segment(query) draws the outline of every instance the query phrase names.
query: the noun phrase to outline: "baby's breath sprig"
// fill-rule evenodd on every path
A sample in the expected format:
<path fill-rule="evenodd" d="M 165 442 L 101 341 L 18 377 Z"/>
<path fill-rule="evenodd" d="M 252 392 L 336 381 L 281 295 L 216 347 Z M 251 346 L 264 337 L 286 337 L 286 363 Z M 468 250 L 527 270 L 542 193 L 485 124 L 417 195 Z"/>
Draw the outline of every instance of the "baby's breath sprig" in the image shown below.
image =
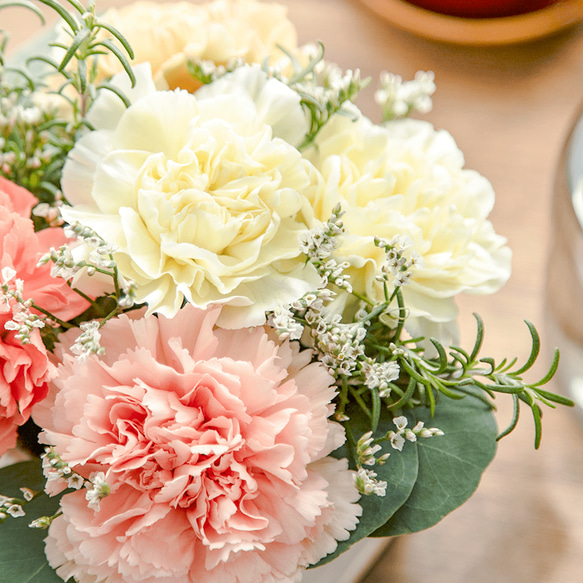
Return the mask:
<path fill-rule="evenodd" d="M 432 96 L 436 89 L 433 72 L 418 71 L 413 81 L 403 81 L 401 76 L 384 71 L 380 77 L 380 87 L 375 93 L 375 101 L 381 106 L 383 121 L 405 118 L 415 111 L 424 114 L 432 110 Z"/>
<path fill-rule="evenodd" d="M 12 318 L 4 323 L 4 329 L 16 332 L 15 338 L 23 345 L 29 344 L 32 340 L 31 335 L 35 329 L 41 330 L 43 336 L 48 338 L 54 336 L 53 329 L 60 326 L 71 329 L 72 325 L 61 320 L 37 304 L 32 299 L 24 297 L 24 284 L 22 280 L 16 277 L 16 271 L 9 267 L 5 267 L 1 270 L 0 293 L 0 304 L 6 306 L 7 310 L 11 312 Z"/>
<path fill-rule="evenodd" d="M 78 490 L 85 488 L 89 508 L 98 511 L 101 500 L 110 494 L 110 487 L 103 472 L 94 472 L 87 478 L 77 472 L 57 454 L 53 447 L 46 447 L 41 457 L 43 473 L 46 479 L 47 487 L 59 490 L 71 489 Z M 23 506 L 34 499 L 47 494 L 33 491 L 28 488 L 21 488 L 24 500 L 0 496 L 0 523 L 4 522 L 8 515 L 15 517 L 25 516 Z M 63 513 L 60 509 L 52 516 L 42 516 L 31 521 L 29 525 L 30 528 L 44 530 L 48 529 L 53 521 Z"/>
<path fill-rule="evenodd" d="M 339 272 L 330 272 L 329 265 L 345 231 L 341 218 L 342 212 L 338 205 L 325 225 L 308 232 L 301 242 L 301 250 L 327 283 L 353 295 L 362 302 L 352 321 L 343 321 L 342 315 L 326 307 L 336 294 L 328 296 L 319 306 L 304 307 L 300 302 L 271 317 L 271 323 L 289 336 L 304 341 L 309 338 L 318 358 L 335 378 L 339 390 L 335 415 L 337 422 L 350 423 L 346 410 L 350 401 L 355 402 L 370 420 L 371 431 L 377 432 L 382 406 L 398 415 L 400 411 L 419 406 L 429 406 L 432 416 L 440 398 L 462 399 L 471 396 L 482 400 L 494 409 L 492 399 L 497 392 L 511 394 L 515 405 L 511 425 L 499 435 L 499 439 L 511 432 L 517 424 L 520 401 L 530 406 L 535 422 L 535 448 L 539 447 L 541 436 L 541 403 L 554 407 L 556 403 L 573 407 L 573 401 L 540 388 L 552 378 L 558 366 L 559 354 L 557 350 L 547 375 L 537 382 L 527 383 L 522 376 L 533 366 L 540 349 L 540 340 L 535 327 L 527 321 L 532 341 L 531 355 L 523 366 L 516 367 L 516 360 L 497 363 L 491 358 L 479 356 L 484 330 L 482 320 L 475 314 L 478 323 L 477 336 L 471 354 L 456 345 L 447 349 L 435 338 L 409 338 L 404 332 L 408 315 L 402 289 L 414 275 L 414 271 L 422 265 L 422 260 L 407 237 L 397 236 L 388 241 L 375 237 L 375 245 L 385 250 L 386 258 L 377 275 L 384 288 L 384 302 L 376 302 L 352 290 L 343 273 L 344 265 L 336 263 Z M 394 445 L 417 436 L 428 437 L 439 434 L 439 429 L 425 429 L 422 425 L 385 436 Z M 364 484 L 372 476 L 361 476 Z"/>
<path fill-rule="evenodd" d="M 343 213 L 341 206 L 337 205 L 333 210 L 330 218 L 326 223 L 307 232 L 300 241 L 300 250 L 306 255 L 307 259 L 316 269 L 326 284 L 331 283 L 337 287 L 351 293 L 352 289 L 348 276 L 343 272 L 351 265 L 347 262 L 339 262 L 331 256 L 334 250 L 340 245 L 341 237 L 345 232 L 344 223 L 340 220 Z"/>
<path fill-rule="evenodd" d="M 319 48 L 306 67 L 299 71 L 287 81 L 288 85 L 300 95 L 302 105 L 309 116 L 309 129 L 304 140 L 299 146 L 300 150 L 307 148 L 313 144 L 317 135 L 334 114 L 354 115 L 344 107 L 346 103 L 354 100 L 360 91 L 370 84 L 370 78 L 361 78 L 359 69 L 343 71 L 335 65 L 324 61 L 324 48 L 320 42 Z"/>
<path fill-rule="evenodd" d="M 385 290 L 385 300 L 389 300 L 388 286 L 395 288 L 401 287 L 407 284 L 416 269 L 422 268 L 424 264 L 423 259 L 417 251 L 412 248 L 412 242 L 409 237 L 397 235 L 388 241 L 375 236 L 374 243 L 376 247 L 383 248 L 386 254 L 386 260 L 381 267 L 380 271 L 376 278 L 379 281 L 383 283 Z"/>
<path fill-rule="evenodd" d="M 370 78 L 362 79 L 359 70 L 342 71 L 338 66 L 324 61 L 324 46 L 321 43 L 304 47 L 309 59 L 307 65 L 303 66 L 295 55 L 284 47 L 277 46 L 289 60 L 292 71 L 291 77 L 282 73 L 281 66 L 270 66 L 268 61 L 263 63 L 262 68 L 268 76 L 278 79 L 297 92 L 300 97 L 300 102 L 309 117 L 309 128 L 303 141 L 299 147 L 300 151 L 312 145 L 317 135 L 334 114 L 354 115 L 343 106 L 347 103 L 354 100 L 360 91 L 370 84 Z M 210 84 L 226 74 L 246 64 L 244 60 L 237 58 L 229 60 L 225 65 L 203 60 L 193 60 L 188 63 L 189 73 L 201 84 Z"/>
<path fill-rule="evenodd" d="M 385 435 L 377 439 L 373 439 L 373 431 L 368 431 L 359 438 L 354 449 L 354 461 L 356 466 L 355 485 L 362 495 L 375 494 L 379 496 L 384 496 L 386 492 L 386 482 L 377 480 L 377 476 L 375 472 L 363 466 L 384 465 L 390 457 L 391 453 L 384 453 L 377 458 L 376 454 L 382 451 L 381 443 L 388 442 L 392 448 L 398 451 L 402 451 L 406 441 L 415 442 L 420 438 L 426 439 L 438 436 L 443 436 L 444 432 L 437 428 L 425 428 L 423 422 L 419 421 L 412 429 L 407 427 L 408 421 L 405 416 L 393 417 L 393 423 L 398 431 L 388 430 Z"/>
<path fill-rule="evenodd" d="M 52 261 L 53 266 L 51 272 L 52 277 L 59 277 L 69 281 L 83 270 L 90 277 L 98 273 L 112 278 L 115 291 L 109 296 L 104 295 L 97 302 L 72 285 L 72 289 L 85 298 L 92 305 L 92 313 L 84 315 L 94 319 L 79 322 L 75 321 L 82 331 L 70 350 L 83 362 L 92 354 L 103 355 L 105 350 L 100 344 L 100 329 L 108 321 L 123 312 L 135 307 L 135 285 L 121 276 L 113 256 L 115 249 L 107 243 L 93 230 L 79 223 L 74 222 L 65 226 L 65 232 L 69 237 L 77 239 L 82 245 L 83 257 L 77 258 L 69 245 L 64 245 L 57 249 L 53 248 L 39 260 L 39 266 Z"/>

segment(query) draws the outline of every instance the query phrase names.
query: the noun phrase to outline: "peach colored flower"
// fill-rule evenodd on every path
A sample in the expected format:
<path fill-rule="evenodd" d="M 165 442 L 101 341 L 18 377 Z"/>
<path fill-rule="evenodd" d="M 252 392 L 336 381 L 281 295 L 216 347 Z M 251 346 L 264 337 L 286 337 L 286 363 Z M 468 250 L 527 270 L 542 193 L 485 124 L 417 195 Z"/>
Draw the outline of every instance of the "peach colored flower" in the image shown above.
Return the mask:
<path fill-rule="evenodd" d="M 45 429 L 45 438 L 74 469 L 85 476 L 101 472 L 111 492 L 95 508 L 95 496 L 82 490 L 66 494 L 60 503 L 64 513 L 51 524 L 45 550 L 50 564 L 65 581 L 73 575 L 79 583 L 134 583 L 251 583 L 299 581 L 301 569 L 327 555 L 355 527 L 360 510 L 348 463 L 327 456 L 345 440 L 341 426 L 328 420 L 335 392 L 330 375 L 320 363 L 311 363 L 311 351 L 300 352 L 296 343 L 278 344 L 263 327 L 229 330 L 214 327 L 221 308 L 203 310 L 187 304 L 177 318 L 123 316 L 101 328 L 105 357 L 91 357 L 84 365 L 66 355 L 45 405 L 34 417 Z"/>
<path fill-rule="evenodd" d="M 66 320 L 78 315 L 85 309 L 87 303 L 67 287 L 66 282 L 50 277 L 50 266 L 37 267 L 38 259 L 53 246 L 58 246 L 66 240 L 61 229 L 50 229 L 35 234 L 30 213 L 37 200 L 31 193 L 0 176 L 0 270 L 7 268 L 16 272 L 15 277 L 23 281 L 24 296 L 31 299 L 57 316 Z M 46 396 L 48 389 L 47 383 L 54 373 L 38 330 L 33 331 L 30 344 L 24 345 L 16 338 L 16 331 L 5 330 L 5 324 L 12 319 L 12 302 L 0 301 L 0 455 L 16 444 L 16 428 L 29 418 L 31 407 Z"/>

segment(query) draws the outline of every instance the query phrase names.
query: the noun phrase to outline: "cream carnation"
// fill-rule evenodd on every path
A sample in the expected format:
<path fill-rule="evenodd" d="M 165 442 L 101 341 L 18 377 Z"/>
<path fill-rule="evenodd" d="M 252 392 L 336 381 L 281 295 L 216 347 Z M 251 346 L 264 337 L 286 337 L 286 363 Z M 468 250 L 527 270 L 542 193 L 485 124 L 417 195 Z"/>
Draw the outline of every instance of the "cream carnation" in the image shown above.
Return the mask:
<path fill-rule="evenodd" d="M 65 355 L 46 405 L 34 415 L 45 429 L 45 438 L 66 462 L 85 477 L 98 474 L 101 491 L 110 492 L 96 506 L 96 491 L 67 493 L 61 500 L 62 515 L 52 522 L 45 547 L 50 564 L 64 580 L 74 576 L 79 583 L 216 583 L 251 583 L 299 581 L 301 569 L 332 552 L 356 525 L 360 509 L 347 463 L 327 456 L 345 440 L 341 426 L 329 420 L 335 391 L 332 378 L 320 363 L 311 363 L 311 351 L 300 352 L 296 343 L 276 344 L 263 328 L 227 330 L 214 327 L 220 308 L 205 310 L 186 305 L 178 318 L 124 316 L 108 322 L 101 330 L 105 357 L 92 356 L 83 364 Z M 65 334 L 63 349 L 74 339 L 74 334 Z"/>
<path fill-rule="evenodd" d="M 181 88 L 193 91 L 201 85 L 189 74 L 187 61 L 206 60 L 225 65 L 230 59 L 238 58 L 250 63 L 262 63 L 267 59 L 273 67 L 285 60 L 284 54 L 276 45 L 283 46 L 293 52 L 297 47 L 297 37 L 294 25 L 286 18 L 287 8 L 281 5 L 250 0 L 217 0 L 212 2 L 196 5 L 186 2 L 173 3 L 139 2 L 117 9 L 110 9 L 103 15 L 103 19 L 114 26 L 128 39 L 135 53 L 133 64 L 145 62 L 151 63 L 157 87 L 161 89 Z M 109 77 L 121 71 L 121 65 L 115 57 L 108 55 L 98 60 L 99 77 Z"/>
<path fill-rule="evenodd" d="M 79 140 L 70 154 L 63 173 L 63 192 L 74 208 L 63 208 L 63 216 L 90 227 L 117 249 L 115 257 L 122 275 L 137 284 L 136 301 L 148 303 L 149 309 L 173 317 L 185 300 L 200 306 L 215 302 L 228 304 L 221 317 L 221 324 L 230 327 L 260 324 L 265 322 L 265 311 L 298 298 L 321 283 L 313 267 L 305 265 L 299 250 L 299 237 L 312 225 L 312 209 L 304 193 L 313 184 L 317 172 L 286 139 L 294 139 L 285 123 L 275 123 L 287 116 L 305 123 L 297 93 L 253 67 L 238 73 L 241 89 L 200 99 L 184 91 L 156 91 L 144 68 L 137 70 L 138 84 L 132 91 L 122 85 L 134 103 L 125 110 L 117 97 L 106 91 L 97 101 L 89 119 L 97 129 Z"/>
<path fill-rule="evenodd" d="M 430 123 L 409 119 L 391 122 L 382 127 L 374 125 L 354 108 L 358 120 L 336 115 L 318 136 L 316 146 L 310 153 L 311 160 L 323 175 L 324 185 L 313 191 L 312 203 L 317 219 L 326 220 L 338 202 L 346 213 L 343 217 L 348 233 L 338 254 L 352 265 L 348 270 L 354 290 L 380 302 L 384 299 L 382 285 L 375 279 L 385 259 L 384 251 L 374 245 L 375 235 L 389 241 L 396 235 L 407 235 L 424 261 L 403 291 L 406 306 L 410 314 L 407 325 L 412 333 L 436 336 L 446 342 L 455 338 L 457 310 L 453 297 L 462 292 L 479 294 L 495 292 L 509 278 L 511 253 L 504 238 L 496 234 L 487 217 L 494 203 L 494 193 L 489 182 L 477 173 L 463 168 L 463 155 L 448 132 L 436 131 Z"/>

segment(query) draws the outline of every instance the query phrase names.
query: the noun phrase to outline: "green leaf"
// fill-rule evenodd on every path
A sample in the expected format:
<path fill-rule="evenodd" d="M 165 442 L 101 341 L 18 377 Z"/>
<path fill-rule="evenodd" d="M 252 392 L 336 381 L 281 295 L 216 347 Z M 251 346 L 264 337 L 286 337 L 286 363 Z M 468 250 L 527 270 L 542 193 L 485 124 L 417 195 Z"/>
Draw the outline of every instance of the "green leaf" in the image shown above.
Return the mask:
<path fill-rule="evenodd" d="M 406 413 L 410 426 L 422 420 L 426 427 L 439 427 L 446 435 L 427 439 L 420 438 L 416 443 L 405 443 L 402 454 L 409 449 L 417 449 L 419 464 L 417 481 L 409 498 L 386 524 L 374 532 L 371 536 L 394 536 L 424 530 L 434 525 L 450 512 L 464 503 L 477 488 L 481 475 L 495 455 L 497 428 L 495 418 L 491 408 L 478 399 L 469 396 L 461 402 L 441 398 L 432 419 L 428 409 L 419 407 Z"/>
<path fill-rule="evenodd" d="M 62 72 L 74 56 L 77 51 L 82 44 L 88 39 L 90 35 L 90 31 L 85 29 L 80 29 L 75 35 L 70 46 L 68 48 L 65 55 L 60 63 L 58 68 L 59 72 Z"/>
<path fill-rule="evenodd" d="M 40 2 L 48 6 L 58 13 L 61 17 L 69 26 L 75 34 L 79 29 L 79 25 L 73 16 L 69 13 L 67 9 L 54 0 L 37 0 Z"/>
<path fill-rule="evenodd" d="M 26 516 L 19 518 L 8 517 L 4 523 L 0 525 L 0 580 L 8 583 L 64 583 L 48 564 L 44 552 L 44 540 L 47 531 L 29 528 L 29 523 L 40 516 L 53 515 L 59 508 L 59 498 L 42 495 L 24 506 Z M 26 487 L 36 491 L 42 491 L 45 483 L 39 459 L 13 465 L 0 469 L 0 494 L 22 498 L 19 488 Z"/>
<path fill-rule="evenodd" d="M 386 495 L 382 497 L 374 495 L 362 496 L 359 501 L 363 511 L 359 524 L 348 540 L 339 542 L 336 551 L 323 558 L 316 566 L 327 563 L 346 550 L 359 540 L 368 536 L 386 522 L 409 497 L 416 481 L 418 464 L 417 451 L 415 447 L 404 448 L 402 452 L 398 452 L 391 449 L 387 442 L 383 444 L 383 452 L 392 452 L 386 463 L 380 466 L 376 465 L 372 468 L 377 474 L 377 479 L 387 481 Z M 358 406 L 353 403 L 345 411 L 351 419 L 347 424 L 356 441 L 363 434 L 370 430 L 371 419 L 363 413 Z M 376 437 L 382 437 L 387 431 L 396 429 L 392 421 L 393 416 L 383 407 Z M 345 445 L 331 454 L 338 459 L 346 457 L 350 460 L 354 457 L 348 439 Z"/>

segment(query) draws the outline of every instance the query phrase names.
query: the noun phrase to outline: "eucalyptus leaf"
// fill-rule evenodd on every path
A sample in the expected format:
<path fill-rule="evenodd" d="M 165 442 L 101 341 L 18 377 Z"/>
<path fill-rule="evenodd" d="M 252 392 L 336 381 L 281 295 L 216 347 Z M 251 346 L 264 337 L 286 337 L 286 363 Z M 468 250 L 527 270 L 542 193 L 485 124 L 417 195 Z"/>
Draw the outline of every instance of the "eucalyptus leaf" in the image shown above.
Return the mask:
<path fill-rule="evenodd" d="M 327 563 L 348 549 L 351 545 L 368 536 L 385 523 L 401 506 L 409 497 L 417 478 L 418 461 L 417 456 L 417 447 L 406 447 L 400 452 L 394 450 L 384 441 L 382 453 L 391 452 L 390 456 L 384 465 L 376 465 L 370 468 L 377 473 L 377 479 L 387 481 L 386 496 L 369 495 L 360 497 L 359 503 L 363 510 L 358 526 L 351 534 L 348 540 L 339 542 L 336 551 L 323 558 L 316 566 Z M 352 404 L 346 411 L 351 420 L 346 424 L 355 441 L 363 434 L 370 430 L 370 419 L 357 405 Z M 383 408 L 381 412 L 378 428 L 375 437 L 380 437 L 390 430 L 395 430 L 395 426 L 392 421 L 393 415 Z M 346 457 L 351 461 L 354 457 L 354 450 L 348 439 L 346 444 L 334 452 L 333 456 L 340 459 Z"/>
<path fill-rule="evenodd" d="M 440 399 L 433 419 L 426 407 L 418 407 L 406 413 L 411 425 L 423 420 L 426 427 L 439 427 L 446 435 L 427 439 L 421 438 L 415 443 L 406 443 L 403 450 L 414 449 L 418 451 L 419 467 L 417 481 L 409 498 L 390 519 L 385 525 L 375 531 L 372 536 L 393 536 L 421 531 L 434 525 L 450 512 L 464 503 L 476 490 L 482 474 L 495 455 L 496 447 L 497 426 L 491 407 L 470 395 L 461 401 L 454 401 L 444 398 Z"/>
<path fill-rule="evenodd" d="M 45 515 L 52 515 L 58 510 L 59 498 L 42 495 L 23 506 L 27 516 L 16 518 L 8 517 L 4 523 L 0 525 L 0 583 L 63 583 L 63 581 L 48 564 L 44 552 L 44 539 L 47 534 L 45 530 L 33 529 L 28 526 L 32 520 Z M 22 498 L 21 486 L 37 491 L 43 491 L 45 480 L 42 473 L 40 459 L 13 465 L 0 469 L 0 494 L 12 497 Z"/>

